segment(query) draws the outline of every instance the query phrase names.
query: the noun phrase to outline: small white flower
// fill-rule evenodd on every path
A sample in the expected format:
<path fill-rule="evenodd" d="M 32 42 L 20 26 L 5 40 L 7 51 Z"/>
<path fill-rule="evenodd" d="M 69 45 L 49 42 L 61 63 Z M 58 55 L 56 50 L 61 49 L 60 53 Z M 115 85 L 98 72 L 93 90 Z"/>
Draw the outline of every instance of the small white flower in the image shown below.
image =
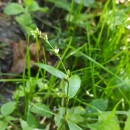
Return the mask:
<path fill-rule="evenodd" d="M 127 42 L 130 42 L 130 38 L 127 38 Z"/>
<path fill-rule="evenodd" d="M 126 27 L 129 31 L 130 29 L 130 25 L 127 25 Z"/>
<path fill-rule="evenodd" d="M 44 37 L 45 42 L 46 41 L 48 41 L 48 36 L 46 34 Z"/>
<path fill-rule="evenodd" d="M 125 20 L 130 21 L 130 17 L 129 17 Z"/>
<path fill-rule="evenodd" d="M 88 91 L 86 91 L 86 94 L 91 97 L 93 97 L 95 96 Z"/>
<path fill-rule="evenodd" d="M 37 27 L 36 29 L 31 31 L 32 36 L 35 38 L 38 36 L 40 37 L 41 36 L 41 32 Z"/>
<path fill-rule="evenodd" d="M 59 49 L 54 49 L 54 51 L 57 55 L 59 53 Z"/>

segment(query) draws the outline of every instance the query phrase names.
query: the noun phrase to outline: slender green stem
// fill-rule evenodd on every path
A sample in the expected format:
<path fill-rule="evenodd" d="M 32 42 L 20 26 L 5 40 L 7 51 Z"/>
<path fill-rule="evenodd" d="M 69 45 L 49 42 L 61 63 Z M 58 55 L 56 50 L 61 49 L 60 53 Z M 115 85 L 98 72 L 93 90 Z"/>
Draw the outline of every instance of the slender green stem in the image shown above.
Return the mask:
<path fill-rule="evenodd" d="M 69 91 L 69 83 L 67 79 L 66 83 L 67 81 L 67 95 L 65 101 L 66 99 L 65 108 L 65 116 L 66 116 L 68 108 L 69 102 L 69 95 L 68 97 Z"/>
<path fill-rule="evenodd" d="M 38 37 L 36 37 L 36 52 L 37 62 L 39 62 L 39 54 L 38 53 L 40 48 L 39 47 L 39 43 L 40 45 Z"/>
<path fill-rule="evenodd" d="M 64 60 L 62 59 L 66 57 L 65 56 L 67 53 L 72 42 L 72 37 L 70 37 L 70 39 L 69 43 L 66 48 L 64 52 L 61 57 L 61 59 L 58 63 L 56 67 L 58 69 L 61 64 L 61 62 Z"/>
<path fill-rule="evenodd" d="M 26 68 L 26 66 L 28 65 L 28 76 L 30 76 L 31 73 L 30 73 L 30 67 L 29 66 L 30 66 L 30 55 L 29 55 L 29 49 L 27 49 L 26 57 L 27 57 L 27 61 L 26 61 L 26 59 L 25 59 L 25 63 L 24 63 L 23 79 L 25 79 L 25 68 Z M 26 92 L 25 86 L 27 85 L 25 84 L 24 80 L 23 80 L 23 86 L 24 86 L 24 95 L 25 95 L 25 109 L 24 109 L 24 117 L 25 119 L 27 118 L 28 104 L 30 102 L 28 101 L 29 99 L 28 99 L 28 94 Z M 29 46 L 29 38 L 30 36 L 29 35 L 27 36 L 27 44 Z M 26 62 L 27 62 L 27 63 Z"/>

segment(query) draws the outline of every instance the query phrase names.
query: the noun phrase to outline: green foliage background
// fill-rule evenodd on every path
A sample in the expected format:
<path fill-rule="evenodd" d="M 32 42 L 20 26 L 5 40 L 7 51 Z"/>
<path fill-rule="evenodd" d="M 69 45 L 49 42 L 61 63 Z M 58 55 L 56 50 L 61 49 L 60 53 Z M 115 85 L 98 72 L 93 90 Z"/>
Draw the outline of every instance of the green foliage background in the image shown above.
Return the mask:
<path fill-rule="evenodd" d="M 129 130 L 130 128 L 129 122 L 130 118 L 129 110 L 130 108 L 130 69 L 129 65 L 130 59 L 130 54 L 129 50 L 130 44 L 130 37 L 129 33 L 130 29 L 130 17 L 129 19 L 130 4 L 127 0 L 123 3 L 113 0 L 70 0 L 46 0 L 44 3 L 44 7 L 40 7 L 37 2 L 31 0 L 23 1 L 24 6 L 17 3 L 9 3 L 5 8 L 4 12 L 9 15 L 14 15 L 18 23 L 24 31 L 27 38 L 31 35 L 30 33 L 37 25 L 35 22 L 36 18 L 42 25 L 38 27 L 42 31 L 48 31 L 48 38 L 37 35 L 36 38 L 36 43 L 40 40 L 44 42 L 43 52 L 45 50 L 59 59 L 54 61 L 53 66 L 47 64 L 47 58 L 46 54 L 42 63 L 36 63 L 39 69 L 38 70 L 36 76 L 32 76 L 30 69 L 29 59 L 29 55 L 27 52 L 28 71 L 26 76 L 24 71 L 22 77 L 19 81 L 18 87 L 13 96 L 13 102 L 6 103 L 1 106 L 1 119 L 0 123 L 3 130 L 11 124 L 16 130 L 20 124 L 21 130 L 32 130 L 37 128 L 39 130 L 48 129 L 67 130 Z M 44 19 L 37 14 L 39 11 L 46 15 Z M 56 55 L 55 48 L 59 48 L 60 52 Z M 10 111 L 4 106 L 8 106 L 12 109 Z"/>

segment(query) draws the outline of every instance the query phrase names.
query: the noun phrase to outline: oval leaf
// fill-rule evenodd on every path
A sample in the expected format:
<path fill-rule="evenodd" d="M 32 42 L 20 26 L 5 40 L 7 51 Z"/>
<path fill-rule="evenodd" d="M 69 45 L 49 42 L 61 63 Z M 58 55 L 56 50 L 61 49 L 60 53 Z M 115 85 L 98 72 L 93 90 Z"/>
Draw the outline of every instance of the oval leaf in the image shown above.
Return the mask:
<path fill-rule="evenodd" d="M 125 121 L 125 126 L 124 130 L 130 130 L 130 110 L 129 110 L 126 122 Z"/>
<path fill-rule="evenodd" d="M 72 122 L 68 121 L 67 122 L 70 130 L 84 130 L 81 128 L 76 124 Z"/>
<path fill-rule="evenodd" d="M 54 118 L 56 126 L 59 128 L 60 128 L 60 127 L 64 122 L 65 124 L 65 120 L 63 119 L 65 112 L 65 108 L 64 107 L 60 107 L 58 110 L 58 112 L 55 116 Z"/>
<path fill-rule="evenodd" d="M 78 75 L 74 75 L 70 77 L 69 80 L 69 87 L 68 96 L 69 98 L 73 98 L 76 94 L 79 89 L 81 84 L 81 80 L 79 76 Z M 67 93 L 67 86 L 65 91 L 66 91 L 65 93 L 67 94 Z"/>
<path fill-rule="evenodd" d="M 28 112 L 27 115 L 27 122 L 29 126 L 37 128 L 35 127 L 38 127 L 38 121 L 34 115 L 30 112 Z"/>
<path fill-rule="evenodd" d="M 23 12 L 24 12 L 24 8 L 19 4 L 15 3 L 11 3 L 7 4 L 7 5 L 4 10 L 4 13 L 8 15 L 17 15 Z"/>
<path fill-rule="evenodd" d="M 91 124 L 86 125 L 88 126 L 90 130 L 120 130 L 119 122 L 117 117 L 114 115 L 110 117 L 110 114 L 112 113 L 105 112 L 107 113 L 104 112 L 100 114 L 98 118 L 98 122 Z"/>
<path fill-rule="evenodd" d="M 41 63 L 36 63 L 37 66 L 44 69 L 51 74 L 59 78 L 64 79 L 66 76 L 66 74 L 59 70 L 49 65 L 48 65 Z"/>
<path fill-rule="evenodd" d="M 108 100 L 106 99 L 101 99 L 103 98 L 99 99 L 96 99 L 92 100 L 92 103 L 91 101 L 86 109 L 87 113 L 95 113 L 101 111 L 105 111 L 107 109 L 108 105 Z"/>
<path fill-rule="evenodd" d="M 83 117 L 77 113 L 78 114 L 71 113 L 73 112 L 68 112 L 67 116 L 66 116 L 68 120 L 73 122 L 74 123 L 80 123 L 84 121 L 84 117 Z"/>
<path fill-rule="evenodd" d="M 35 106 L 34 104 L 30 110 L 32 112 L 41 116 L 45 116 L 49 118 L 52 116 L 52 113 L 48 106 L 44 104 L 38 103 L 35 104 Z"/>
<path fill-rule="evenodd" d="M 35 1 L 33 0 L 23 0 L 23 1 L 25 5 L 26 6 L 32 5 L 31 4 Z"/>
<path fill-rule="evenodd" d="M 32 4 L 31 3 L 28 7 L 28 11 L 30 11 L 31 12 L 40 10 L 40 8 L 37 2 L 33 1 Z"/>
<path fill-rule="evenodd" d="M 53 4 L 57 7 L 65 10 L 68 11 L 70 10 L 70 3 L 66 0 L 47 0 L 47 2 L 55 3 Z"/>
<path fill-rule="evenodd" d="M 0 130 L 5 130 L 7 128 L 8 124 L 8 122 L 2 121 L 0 121 Z"/>
<path fill-rule="evenodd" d="M 31 24 L 33 23 L 32 19 L 30 14 L 23 14 L 19 16 L 16 16 L 16 20 L 19 24 L 23 26 L 27 26 L 27 27 Z"/>
<path fill-rule="evenodd" d="M 5 116 L 9 115 L 10 114 L 15 110 L 16 106 L 16 102 L 12 102 L 14 101 L 10 102 L 9 102 L 2 105 L 1 110 L 1 114 Z"/>
<path fill-rule="evenodd" d="M 20 125 L 21 123 L 22 130 L 35 130 L 29 126 L 26 121 L 25 121 L 21 119 L 20 120 Z"/>

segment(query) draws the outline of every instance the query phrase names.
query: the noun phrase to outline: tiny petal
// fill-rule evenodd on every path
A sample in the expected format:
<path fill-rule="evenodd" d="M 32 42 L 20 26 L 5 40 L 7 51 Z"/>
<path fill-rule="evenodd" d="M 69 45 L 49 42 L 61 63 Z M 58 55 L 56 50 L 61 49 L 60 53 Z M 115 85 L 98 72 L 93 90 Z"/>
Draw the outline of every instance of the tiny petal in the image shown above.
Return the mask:
<path fill-rule="evenodd" d="M 54 49 L 54 51 L 57 55 L 59 53 L 59 49 Z"/>
<path fill-rule="evenodd" d="M 47 42 L 48 40 L 48 36 L 46 34 L 44 37 Z"/>
<path fill-rule="evenodd" d="M 38 28 L 37 28 L 34 30 L 30 31 L 33 37 L 36 38 L 38 35 L 40 38 L 41 34 L 41 30 L 40 32 Z"/>

